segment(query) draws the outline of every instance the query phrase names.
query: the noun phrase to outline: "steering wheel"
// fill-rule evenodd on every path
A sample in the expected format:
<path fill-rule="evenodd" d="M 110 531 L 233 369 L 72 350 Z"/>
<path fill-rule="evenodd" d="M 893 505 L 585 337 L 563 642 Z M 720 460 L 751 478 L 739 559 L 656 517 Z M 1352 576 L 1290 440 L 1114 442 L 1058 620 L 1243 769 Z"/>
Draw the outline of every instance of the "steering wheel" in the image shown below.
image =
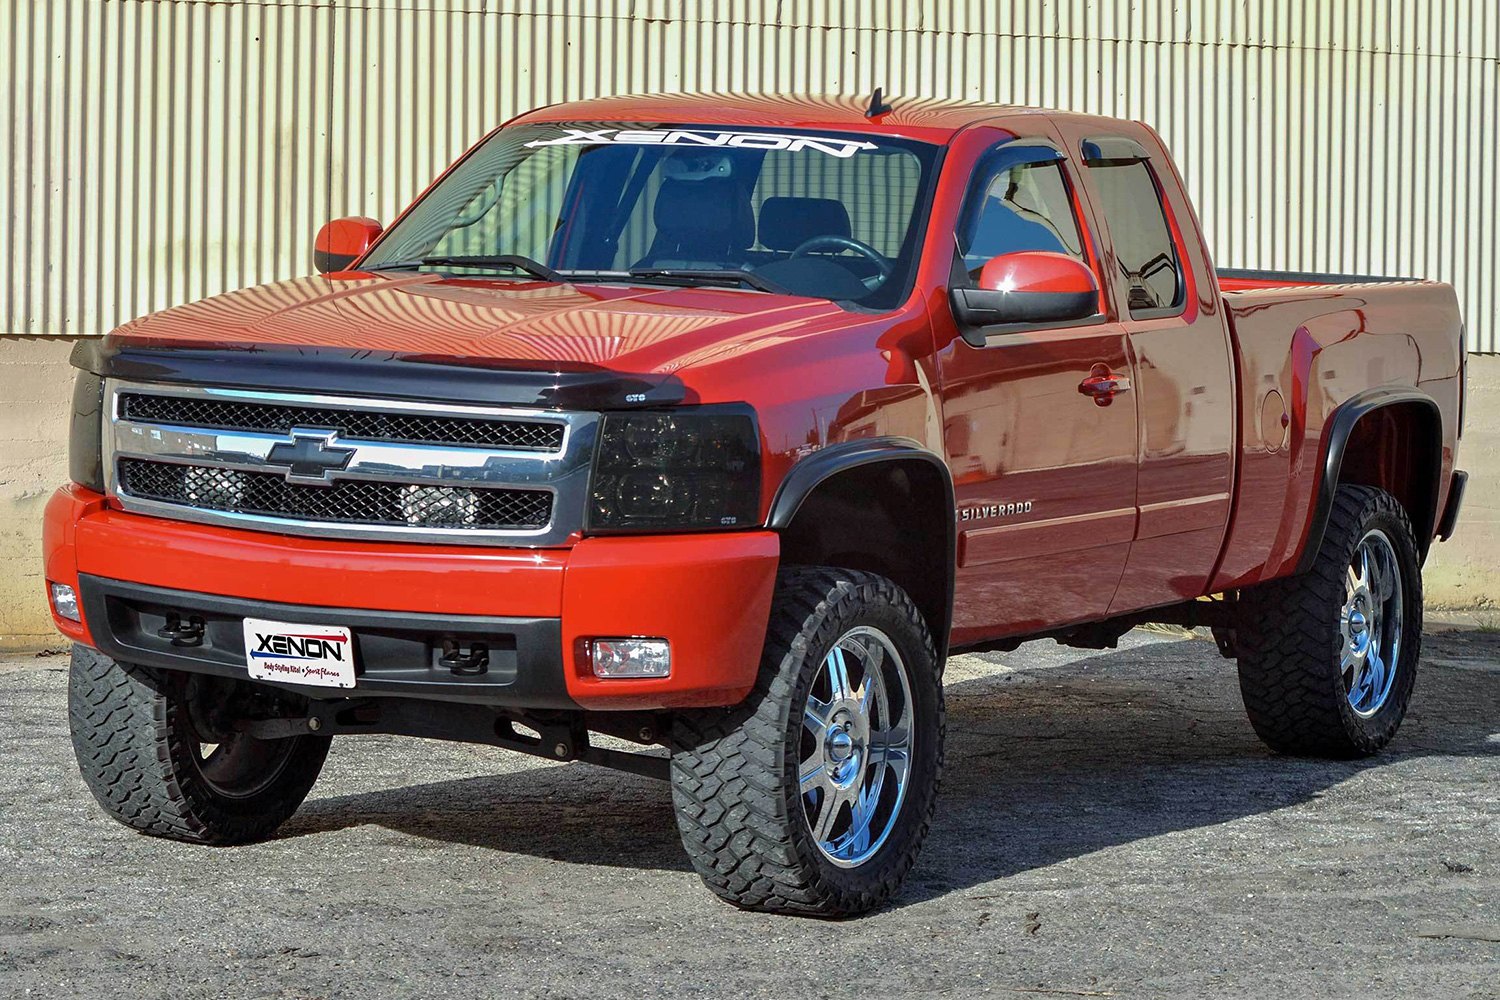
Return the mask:
<path fill-rule="evenodd" d="M 892 264 L 882 255 L 870 245 L 851 237 L 832 234 L 827 234 L 812 237 L 791 250 L 790 259 L 806 256 L 815 250 L 824 249 L 832 249 L 835 253 L 847 250 L 852 251 L 870 260 L 879 272 L 877 277 L 865 280 L 866 286 L 872 290 L 890 278 L 892 271 Z"/>

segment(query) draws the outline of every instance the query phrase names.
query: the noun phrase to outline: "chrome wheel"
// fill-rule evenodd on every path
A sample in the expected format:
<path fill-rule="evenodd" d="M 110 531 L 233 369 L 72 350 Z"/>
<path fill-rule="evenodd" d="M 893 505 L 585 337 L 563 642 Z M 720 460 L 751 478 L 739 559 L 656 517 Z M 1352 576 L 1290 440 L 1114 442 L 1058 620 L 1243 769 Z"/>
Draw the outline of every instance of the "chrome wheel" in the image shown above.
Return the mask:
<path fill-rule="evenodd" d="M 1388 536 L 1380 529 L 1372 529 L 1364 535 L 1357 546 L 1346 575 L 1346 599 L 1340 613 L 1341 653 L 1340 669 L 1349 704 L 1357 715 L 1368 718 L 1380 710 L 1391 692 L 1400 660 L 1403 618 L 1403 591 L 1399 560 Z"/>
<path fill-rule="evenodd" d="M 799 779 L 804 816 L 820 852 L 835 865 L 852 869 L 877 854 L 897 822 L 907 789 L 912 749 L 912 693 L 906 665 L 889 636 L 874 627 L 858 626 L 841 635 L 821 664 L 805 700 L 800 748 Z"/>

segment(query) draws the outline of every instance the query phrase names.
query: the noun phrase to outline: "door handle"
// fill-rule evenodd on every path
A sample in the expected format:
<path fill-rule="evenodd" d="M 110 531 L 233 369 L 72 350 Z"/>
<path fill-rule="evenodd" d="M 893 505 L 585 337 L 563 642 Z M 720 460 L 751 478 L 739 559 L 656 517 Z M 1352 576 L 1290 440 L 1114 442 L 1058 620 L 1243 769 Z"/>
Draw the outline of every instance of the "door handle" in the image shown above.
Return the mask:
<path fill-rule="evenodd" d="M 1131 383 L 1128 377 L 1114 373 L 1106 365 L 1096 364 L 1091 371 L 1091 374 L 1080 383 L 1079 392 L 1084 395 L 1091 396 L 1098 406 L 1108 406 L 1116 395 L 1130 391 Z"/>

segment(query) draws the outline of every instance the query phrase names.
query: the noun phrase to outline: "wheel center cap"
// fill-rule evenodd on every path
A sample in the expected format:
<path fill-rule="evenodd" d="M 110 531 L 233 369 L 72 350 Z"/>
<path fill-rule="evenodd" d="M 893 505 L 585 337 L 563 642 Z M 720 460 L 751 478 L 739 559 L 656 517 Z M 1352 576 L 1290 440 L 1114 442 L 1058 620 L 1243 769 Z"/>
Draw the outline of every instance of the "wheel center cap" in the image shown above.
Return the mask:
<path fill-rule="evenodd" d="M 1349 628 L 1352 634 L 1357 636 L 1363 634 L 1369 625 L 1365 614 L 1360 610 L 1356 609 L 1349 615 Z"/>
<path fill-rule="evenodd" d="M 853 739 L 847 731 L 841 728 L 837 728 L 830 733 L 827 742 L 827 749 L 830 759 L 836 762 L 842 762 L 847 760 L 853 755 L 854 749 Z"/>

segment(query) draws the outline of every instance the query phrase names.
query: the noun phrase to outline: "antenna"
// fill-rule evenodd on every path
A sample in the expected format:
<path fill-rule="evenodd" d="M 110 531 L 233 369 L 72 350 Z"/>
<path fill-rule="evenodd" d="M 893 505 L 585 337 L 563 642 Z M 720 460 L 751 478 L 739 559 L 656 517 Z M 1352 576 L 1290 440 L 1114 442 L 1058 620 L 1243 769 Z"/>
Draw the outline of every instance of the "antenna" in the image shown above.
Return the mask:
<path fill-rule="evenodd" d="M 872 118 L 885 114 L 893 110 L 892 106 L 883 100 L 883 88 L 877 87 L 872 94 L 869 106 L 865 113 L 865 117 Z"/>

